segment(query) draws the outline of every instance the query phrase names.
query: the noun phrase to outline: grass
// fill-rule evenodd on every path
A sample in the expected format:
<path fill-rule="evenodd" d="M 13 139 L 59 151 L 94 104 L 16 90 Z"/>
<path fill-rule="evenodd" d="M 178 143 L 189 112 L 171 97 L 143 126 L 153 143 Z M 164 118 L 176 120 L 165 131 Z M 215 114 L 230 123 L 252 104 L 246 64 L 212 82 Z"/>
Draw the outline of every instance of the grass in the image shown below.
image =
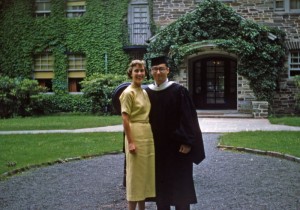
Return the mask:
<path fill-rule="evenodd" d="M 300 158 L 300 131 L 257 131 L 253 132 L 248 132 L 226 133 L 220 137 L 220 144 L 222 145 L 248 148 L 257 149 L 265 151 L 271 151 L 278 152 L 295 156 Z"/>
<path fill-rule="evenodd" d="M 0 175 L 6 172 L 32 165 L 37 165 L 62 159 L 75 157 L 99 155 L 115 151 L 121 151 L 122 147 L 122 132 L 117 133 L 81 133 L 37 134 L 7 135 L 0 135 Z M 85 114 L 63 114 L 47 116 L 5 119 L 0 119 L 0 130 L 10 131 L 17 130 L 38 130 L 61 129 L 73 129 L 114 125 L 122 123 L 120 116 L 97 116 Z M 229 133 L 225 134 L 220 137 L 220 143 L 224 145 L 239 147 L 244 147 L 263 150 L 279 152 L 300 157 L 300 132 L 294 131 L 258 131 L 254 132 L 247 132 Z M 270 123 L 296 126 L 300 126 L 300 117 L 283 117 L 279 118 L 269 117 Z M 8 166 L 8 163 L 16 163 L 16 166 Z"/>
<path fill-rule="evenodd" d="M 294 155 L 292 156 L 300 157 L 300 131 L 256 131 L 254 132 L 247 132 L 227 133 L 221 136 L 220 137 L 220 144 L 222 145 L 247 148 L 263 150 L 264 151 L 270 151 L 279 152 L 285 154 Z M 274 124 L 278 124 L 292 126 L 300 126 L 300 117 L 268 117 L 270 123 Z"/>
<path fill-rule="evenodd" d="M 268 118 L 270 122 L 270 123 L 275 124 L 279 124 L 291 126 L 300 126 L 300 117 L 270 117 Z"/>
<path fill-rule="evenodd" d="M 122 124 L 121 116 L 103 116 L 76 114 L 63 114 L 61 115 L 55 115 L 36 117 L 16 118 L 4 119 L 0 119 L 0 131 L 4 131 L 27 130 L 42 130 L 63 129 L 72 129 L 87 128 L 100 127 L 109 125 L 113 125 Z"/>
<path fill-rule="evenodd" d="M 122 132 L 115 132 L 109 133 L 103 132 L 105 133 L 71 133 L 49 134 L 36 134 L 14 135 L 0 135 L 0 175 L 4 173 L 18 168 L 22 168 L 27 166 L 45 163 L 67 158 L 83 156 L 98 155 L 114 151 L 120 152 L 122 150 L 123 140 Z M 8 163 L 16 163 L 16 166 L 7 166 Z"/>

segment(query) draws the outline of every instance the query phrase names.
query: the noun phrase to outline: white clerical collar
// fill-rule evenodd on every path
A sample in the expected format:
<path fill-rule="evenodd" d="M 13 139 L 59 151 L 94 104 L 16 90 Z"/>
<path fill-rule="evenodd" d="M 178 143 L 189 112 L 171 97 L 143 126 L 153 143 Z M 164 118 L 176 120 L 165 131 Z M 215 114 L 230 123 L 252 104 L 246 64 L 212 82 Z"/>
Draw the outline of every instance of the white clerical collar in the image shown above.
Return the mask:
<path fill-rule="evenodd" d="M 169 82 L 168 78 L 167 80 L 158 86 L 156 83 L 156 82 L 153 84 L 151 84 L 148 86 L 151 90 L 160 91 L 165 89 L 174 83 L 175 82 L 171 81 Z"/>

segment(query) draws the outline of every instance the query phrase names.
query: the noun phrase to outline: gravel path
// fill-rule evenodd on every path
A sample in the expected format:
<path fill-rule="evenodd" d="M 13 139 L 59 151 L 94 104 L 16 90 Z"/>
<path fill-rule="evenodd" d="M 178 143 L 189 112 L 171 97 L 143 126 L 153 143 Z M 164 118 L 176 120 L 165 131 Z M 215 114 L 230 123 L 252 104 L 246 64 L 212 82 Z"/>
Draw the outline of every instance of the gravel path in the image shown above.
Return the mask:
<path fill-rule="evenodd" d="M 272 210 L 300 210 L 300 163 L 264 156 L 220 150 L 216 149 L 218 134 L 204 134 L 204 140 L 207 157 L 200 165 L 194 167 L 194 177 L 198 198 L 198 204 L 192 206 L 193 210 Z M 123 154 L 119 155 L 108 155 L 101 157 L 55 165 L 28 171 L 0 182 L 0 210 L 6 210 L 92 210 L 126 210 L 125 190 L 122 185 L 123 173 Z M 151 210 L 156 208 L 153 203 L 147 203 L 147 209 Z"/>

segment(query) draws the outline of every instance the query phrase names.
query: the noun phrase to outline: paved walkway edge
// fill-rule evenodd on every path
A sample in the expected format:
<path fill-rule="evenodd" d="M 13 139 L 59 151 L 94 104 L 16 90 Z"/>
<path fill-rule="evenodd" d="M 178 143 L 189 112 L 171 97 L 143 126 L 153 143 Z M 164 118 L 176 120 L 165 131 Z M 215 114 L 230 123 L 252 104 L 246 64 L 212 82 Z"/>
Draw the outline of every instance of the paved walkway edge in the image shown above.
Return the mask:
<path fill-rule="evenodd" d="M 243 152 L 251 153 L 261 155 L 266 155 L 268 156 L 280 158 L 295 162 L 300 163 L 300 158 L 298 157 L 287 154 L 281 153 L 280 152 L 268 151 L 261 150 L 248 148 L 238 147 L 223 145 L 219 144 L 218 143 L 217 148 L 225 150 L 232 150 L 236 151 Z"/>
<path fill-rule="evenodd" d="M 24 167 L 15 169 L 4 173 L 2 174 L 0 174 L 0 181 L 6 178 L 29 170 L 32 169 L 48 166 L 52 165 L 57 164 L 67 163 L 68 162 L 81 160 L 90 158 L 99 157 L 104 155 L 108 155 L 119 154 L 123 152 L 121 151 L 111 151 L 113 152 L 108 152 L 100 154 L 85 155 L 76 157 L 62 159 L 58 159 L 53 161 L 50 161 L 38 164 L 28 165 Z"/>
<path fill-rule="evenodd" d="M 66 163 L 71 161 L 75 161 L 90 158 L 97 157 L 110 154 L 118 154 L 122 152 L 123 151 L 114 151 L 112 152 L 104 153 L 102 154 L 86 155 L 70 158 L 62 159 L 58 159 L 54 161 L 46 162 L 44 163 L 31 165 L 6 172 L 0 175 L 0 182 L 1 180 L 19 173 L 27 171 L 31 169 L 58 164 Z M 300 158 L 295 156 L 278 152 L 261 150 L 248 148 L 238 147 L 231 146 L 218 144 L 217 148 L 225 150 L 231 150 L 241 152 L 245 152 L 259 155 L 263 155 L 284 159 L 300 163 Z"/>

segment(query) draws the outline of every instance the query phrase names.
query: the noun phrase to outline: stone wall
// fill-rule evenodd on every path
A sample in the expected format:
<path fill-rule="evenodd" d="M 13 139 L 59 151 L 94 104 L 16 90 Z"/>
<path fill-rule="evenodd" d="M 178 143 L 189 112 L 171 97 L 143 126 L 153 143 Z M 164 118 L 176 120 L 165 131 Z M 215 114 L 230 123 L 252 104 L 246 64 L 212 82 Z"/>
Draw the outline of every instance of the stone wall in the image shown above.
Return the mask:
<path fill-rule="evenodd" d="M 195 9 L 197 5 L 198 4 L 193 1 L 195 0 L 153 0 L 153 17 L 155 22 L 157 26 L 165 26 L 176 20 L 181 16 Z"/>
<path fill-rule="evenodd" d="M 299 94 L 299 91 L 296 86 L 294 81 L 286 79 L 279 82 L 278 87 L 279 88 L 275 95 L 273 99 L 271 108 L 272 108 L 271 112 L 277 114 L 285 114 L 283 115 L 291 114 L 295 113 L 296 101 L 296 97 L 297 91 Z"/>
<path fill-rule="evenodd" d="M 244 18 L 253 20 L 256 22 L 271 26 L 280 28 L 287 33 L 287 39 L 291 40 L 295 40 L 299 41 L 299 32 L 298 34 L 300 28 L 299 23 L 299 14 L 292 13 L 278 12 L 274 11 L 274 0 L 254 0 L 250 1 L 246 0 L 238 0 L 234 3 L 229 4 L 237 13 L 241 14 Z"/>
<path fill-rule="evenodd" d="M 266 118 L 268 117 L 268 113 L 269 105 L 267 101 L 252 101 L 253 112 L 251 113 L 253 113 L 253 117 L 256 118 Z"/>
<path fill-rule="evenodd" d="M 252 101 L 256 99 L 256 98 L 250 86 L 249 82 L 245 77 L 238 75 L 237 78 L 237 110 L 241 113 L 252 113 Z"/>
<path fill-rule="evenodd" d="M 231 7 L 244 18 L 253 20 L 259 23 L 275 27 L 279 27 L 287 33 L 287 39 L 291 41 L 295 41 L 299 42 L 300 37 L 299 36 L 300 25 L 299 13 L 274 12 L 274 0 L 238 0 L 230 2 L 223 2 Z M 176 20 L 181 16 L 197 8 L 198 3 L 194 0 L 153 0 L 153 17 L 156 25 L 161 26 L 165 26 Z"/>

